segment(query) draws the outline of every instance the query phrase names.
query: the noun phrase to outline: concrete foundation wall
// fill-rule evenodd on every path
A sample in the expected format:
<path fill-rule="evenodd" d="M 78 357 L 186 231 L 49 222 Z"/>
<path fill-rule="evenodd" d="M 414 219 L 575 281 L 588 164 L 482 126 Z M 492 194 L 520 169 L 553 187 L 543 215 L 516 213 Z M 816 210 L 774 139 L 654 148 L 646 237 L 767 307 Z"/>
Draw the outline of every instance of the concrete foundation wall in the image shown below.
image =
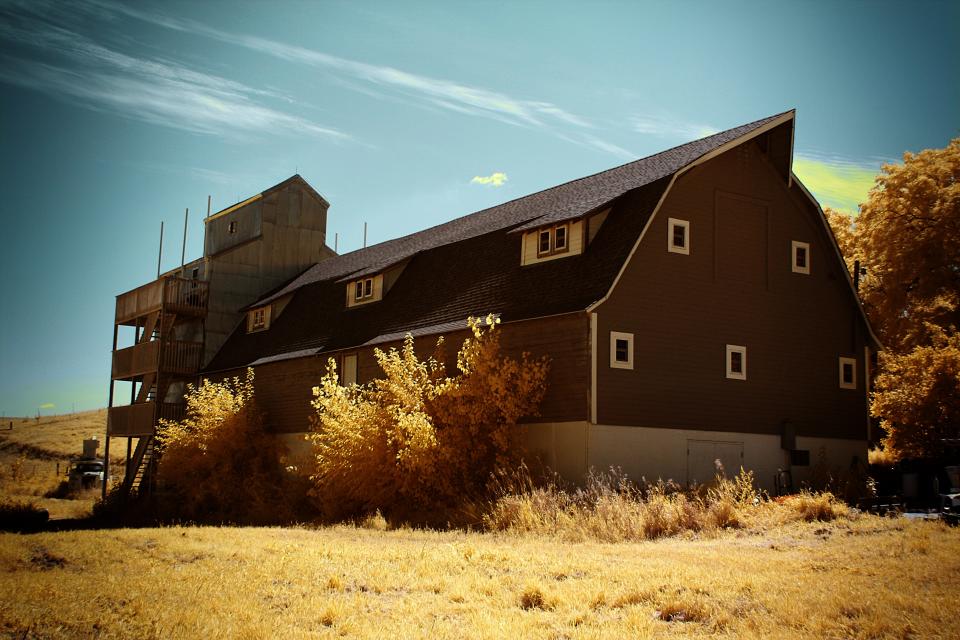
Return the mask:
<path fill-rule="evenodd" d="M 566 481 L 582 486 L 588 470 L 605 471 L 617 466 L 632 480 L 671 480 L 683 485 L 710 482 L 715 476 L 714 460 L 720 458 L 728 478 L 736 475 L 741 465 L 754 473 L 757 486 L 773 493 L 777 469 L 791 469 L 795 489 L 808 480 L 818 464 L 836 476 L 849 469 L 855 456 L 862 463 L 866 462 L 867 442 L 843 439 L 797 437 L 797 448 L 810 451 L 810 466 L 789 466 L 788 453 L 781 449 L 779 437 L 761 434 L 598 425 L 581 422 L 537 423 L 522 425 L 529 463 L 534 470 L 542 466 L 557 473 Z M 308 469 L 312 463 L 311 446 L 304 433 L 277 434 L 289 451 L 289 463 Z"/>
<path fill-rule="evenodd" d="M 719 459 L 727 476 L 734 476 L 741 466 L 754 472 L 757 484 L 768 491 L 774 491 L 777 469 L 791 469 L 794 488 L 809 480 L 817 464 L 835 475 L 850 469 L 855 457 L 861 464 L 866 462 L 867 442 L 863 440 L 805 437 L 797 437 L 797 449 L 809 451 L 809 466 L 790 466 L 789 453 L 782 449 L 779 436 L 746 433 L 703 430 L 648 428 L 629 426 L 593 425 L 587 422 L 525 424 L 527 446 L 529 454 L 570 482 L 581 483 L 588 470 L 604 471 L 617 466 L 632 480 L 672 480 L 681 484 L 709 482 L 715 475 L 714 461 Z"/>

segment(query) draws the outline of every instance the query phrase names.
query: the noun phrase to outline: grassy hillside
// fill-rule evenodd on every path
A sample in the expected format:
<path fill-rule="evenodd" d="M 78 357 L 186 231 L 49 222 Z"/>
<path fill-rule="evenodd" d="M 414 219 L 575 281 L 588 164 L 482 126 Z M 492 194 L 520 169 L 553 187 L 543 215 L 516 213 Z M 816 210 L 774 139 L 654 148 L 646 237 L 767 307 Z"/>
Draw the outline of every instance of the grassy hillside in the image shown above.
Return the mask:
<path fill-rule="evenodd" d="M 106 409 L 85 412 L 39 418 L 0 418 L 0 498 L 33 501 L 50 512 L 52 518 L 77 517 L 89 513 L 95 497 L 94 493 L 72 499 L 45 497 L 57 488 L 64 479 L 71 459 L 81 456 L 83 440 L 94 436 L 103 441 L 106 425 Z M 112 442 L 111 460 L 114 474 L 122 472 L 127 440 L 115 438 Z M 103 444 L 97 453 L 103 456 Z"/>
<path fill-rule="evenodd" d="M 319 529 L 177 528 L 69 532 L 24 536 L 0 533 L 0 603 L 0 633 L 54 638 L 117 637 L 291 638 L 322 637 L 634 638 L 647 636 L 754 638 L 919 638 L 956 637 L 956 595 L 960 589 L 960 532 L 932 523 L 868 517 L 830 523 L 799 524 L 767 531 L 630 544 L 570 543 L 544 537 L 454 532 L 382 531 L 345 527 Z"/>

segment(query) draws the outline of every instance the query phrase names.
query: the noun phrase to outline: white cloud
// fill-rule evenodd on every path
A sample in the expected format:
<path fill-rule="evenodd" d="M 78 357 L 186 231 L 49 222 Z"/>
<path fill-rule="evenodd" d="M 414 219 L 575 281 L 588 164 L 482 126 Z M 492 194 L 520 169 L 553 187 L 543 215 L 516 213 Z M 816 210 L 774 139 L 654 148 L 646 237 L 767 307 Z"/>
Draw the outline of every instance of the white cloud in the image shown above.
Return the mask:
<path fill-rule="evenodd" d="M 279 59 L 324 69 L 354 81 L 343 83 L 347 87 L 379 99 L 401 96 L 413 100 L 415 105 L 441 109 L 455 113 L 491 119 L 510 124 L 542 129 L 556 137 L 580 146 L 594 149 L 625 159 L 636 159 L 636 154 L 584 131 L 595 128 L 587 119 L 569 112 L 550 102 L 520 99 L 497 91 L 417 74 L 388 66 L 370 64 L 333 55 L 324 52 L 251 35 L 231 33 L 191 20 L 171 17 L 140 9 L 136 6 L 116 4 L 107 0 L 93 0 L 95 6 L 103 11 L 126 16 L 166 28 L 209 38 L 262 53 Z M 568 135 L 561 127 L 574 129 Z M 367 86 L 359 86 L 356 80 Z"/>
<path fill-rule="evenodd" d="M 0 22 L 0 39 L 42 49 L 46 55 L 55 54 L 66 60 L 54 63 L 1 55 L 0 81 L 42 91 L 62 99 L 74 99 L 91 108 L 110 111 L 147 122 L 198 133 L 219 135 L 286 132 L 340 140 L 350 138 L 347 134 L 263 104 L 261 99 L 282 97 L 224 78 L 195 71 L 174 63 L 139 58 L 106 48 L 77 33 L 28 18 L 21 20 L 22 27 Z"/>
<path fill-rule="evenodd" d="M 495 187 L 501 187 L 508 179 L 506 172 L 495 172 L 488 176 L 475 176 L 469 181 L 473 184 L 489 185 Z"/>
<path fill-rule="evenodd" d="M 639 133 L 668 138 L 679 138 L 687 141 L 701 138 L 720 132 L 717 128 L 709 125 L 687 121 L 665 114 L 655 115 L 646 114 L 633 116 L 629 119 L 632 129 Z"/>

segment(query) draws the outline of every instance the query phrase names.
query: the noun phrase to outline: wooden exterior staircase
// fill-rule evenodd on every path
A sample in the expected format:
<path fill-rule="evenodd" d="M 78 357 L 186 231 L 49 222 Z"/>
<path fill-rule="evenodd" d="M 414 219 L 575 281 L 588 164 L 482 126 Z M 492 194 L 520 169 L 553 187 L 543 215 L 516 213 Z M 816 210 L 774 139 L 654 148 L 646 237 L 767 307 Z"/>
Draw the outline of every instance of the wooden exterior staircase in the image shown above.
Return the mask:
<path fill-rule="evenodd" d="M 105 478 L 109 478 L 109 454 L 111 438 L 122 437 L 128 438 L 126 468 L 119 490 L 123 497 L 146 494 L 153 488 L 156 463 L 155 434 L 159 419 L 178 420 L 184 416 L 185 406 L 178 390 L 183 383 L 194 382 L 203 363 L 204 346 L 203 337 L 209 290 L 207 282 L 168 275 L 133 290 L 117 296 L 105 451 L 106 467 Z M 130 383 L 130 404 L 114 406 L 116 383 Z M 134 345 L 117 350 L 119 328 L 124 326 L 133 327 Z M 108 480 L 102 489 L 106 496 Z M 131 448 L 134 438 L 137 442 L 136 448 Z"/>

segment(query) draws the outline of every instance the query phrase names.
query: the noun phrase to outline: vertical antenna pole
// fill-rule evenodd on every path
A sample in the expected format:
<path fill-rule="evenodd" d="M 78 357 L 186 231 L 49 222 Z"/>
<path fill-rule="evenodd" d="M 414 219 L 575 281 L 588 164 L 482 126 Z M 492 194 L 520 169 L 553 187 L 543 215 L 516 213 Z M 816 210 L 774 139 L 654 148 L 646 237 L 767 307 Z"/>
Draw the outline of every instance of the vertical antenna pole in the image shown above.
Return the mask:
<path fill-rule="evenodd" d="M 188 221 L 189 209 L 186 207 L 185 212 L 184 228 L 181 261 L 181 268 L 182 270 L 185 262 L 185 245 L 187 237 Z M 181 272 L 181 276 L 183 275 Z"/>
<path fill-rule="evenodd" d="M 209 217 L 211 213 L 211 195 L 208 195 L 207 210 L 207 217 Z"/>
<path fill-rule="evenodd" d="M 161 220 L 160 239 L 159 250 L 158 254 L 157 277 L 159 280 L 160 273 L 162 253 L 164 224 Z"/>
<path fill-rule="evenodd" d="M 335 233 L 335 244 L 334 249 L 335 253 L 338 252 L 338 233 Z"/>
<path fill-rule="evenodd" d="M 366 248 L 367 244 L 367 222 L 364 222 L 364 228 L 363 243 L 363 247 Z"/>

